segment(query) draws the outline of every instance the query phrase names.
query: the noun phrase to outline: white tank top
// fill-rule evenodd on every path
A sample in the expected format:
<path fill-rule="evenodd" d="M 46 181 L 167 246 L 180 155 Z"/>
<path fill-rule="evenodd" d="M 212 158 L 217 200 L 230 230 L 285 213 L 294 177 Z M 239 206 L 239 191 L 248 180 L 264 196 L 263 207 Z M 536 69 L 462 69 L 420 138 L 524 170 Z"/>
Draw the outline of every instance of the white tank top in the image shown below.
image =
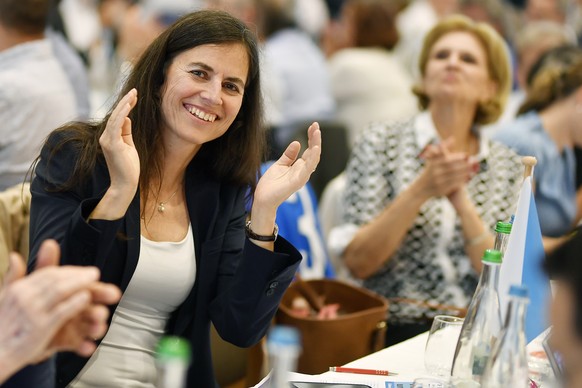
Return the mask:
<path fill-rule="evenodd" d="M 185 299 L 194 285 L 196 268 L 194 244 L 191 225 L 186 236 L 181 242 L 153 242 L 141 236 L 140 254 L 137 266 L 128 286 L 113 316 L 109 330 L 99 346 L 82 370 L 69 386 L 77 388 L 84 387 L 155 387 L 156 378 L 155 359 L 155 348 L 164 331 L 169 316 Z"/>

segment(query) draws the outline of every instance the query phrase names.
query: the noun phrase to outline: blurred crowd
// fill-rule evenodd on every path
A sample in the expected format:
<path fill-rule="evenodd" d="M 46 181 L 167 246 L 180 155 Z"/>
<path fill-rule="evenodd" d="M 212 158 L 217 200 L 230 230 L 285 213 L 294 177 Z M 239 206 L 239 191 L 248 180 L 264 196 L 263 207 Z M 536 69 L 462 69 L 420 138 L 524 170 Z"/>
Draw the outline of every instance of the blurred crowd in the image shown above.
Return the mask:
<path fill-rule="evenodd" d="M 411 88 L 419 79 L 418 59 L 424 36 L 439 20 L 453 14 L 462 14 L 476 21 L 489 24 L 504 38 L 511 58 L 512 89 L 500 118 L 480 129 L 488 137 L 515 118 L 529 88 L 528 75 L 531 67 L 546 50 L 563 45 L 577 45 L 582 33 L 582 5 L 573 0 L 403 0 L 389 1 L 333 0 L 59 0 L 46 3 L 48 18 L 44 35 L 51 43 L 63 71 L 51 71 L 55 84 L 63 84 L 57 76 L 69 78 L 69 89 L 51 106 L 45 102 L 35 112 L 53 112 L 50 119 L 37 121 L 33 126 L 42 128 L 18 140 L 26 145 L 0 154 L 0 188 L 4 189 L 19 181 L 34 153 L 33 146 L 58 124 L 73 119 L 101 118 L 106 114 L 125 75 L 147 45 L 181 14 L 193 10 L 206 8 L 221 9 L 244 21 L 256 31 L 262 42 L 263 93 L 267 115 L 266 127 L 271 137 L 271 156 L 277 156 L 290 139 L 298 137 L 297 130 L 306 122 L 316 120 L 340 125 L 347 144 L 340 142 L 337 153 L 348 154 L 359 135 L 370 122 L 406 119 L 420 110 Z M 348 158 L 342 155 L 331 170 L 342 171 L 341 161 Z M 37 24 L 45 19 L 36 10 Z M 318 184 L 323 187 L 330 178 Z M 318 197 L 323 189 L 316 187 Z M 68 99 L 71 92 L 75 102 Z"/>

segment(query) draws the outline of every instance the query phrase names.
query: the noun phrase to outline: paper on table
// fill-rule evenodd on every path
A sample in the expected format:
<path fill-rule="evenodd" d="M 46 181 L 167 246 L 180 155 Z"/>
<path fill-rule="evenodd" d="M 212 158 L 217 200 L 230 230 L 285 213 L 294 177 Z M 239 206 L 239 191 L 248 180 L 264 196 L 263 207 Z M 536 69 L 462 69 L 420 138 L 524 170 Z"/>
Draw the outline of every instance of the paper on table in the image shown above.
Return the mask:
<path fill-rule="evenodd" d="M 359 380 L 355 381 L 351 379 L 347 380 L 347 379 L 334 378 L 329 376 L 313 375 L 302 374 L 293 372 L 288 374 L 288 381 L 306 382 L 323 383 L 353 383 L 364 384 L 368 385 L 372 388 L 385 388 L 386 386 L 385 382 L 381 381 L 377 381 Z M 269 387 L 269 380 L 271 373 L 269 373 L 265 378 L 252 388 L 265 388 Z"/>
<path fill-rule="evenodd" d="M 374 380 L 366 379 L 366 375 L 360 377 L 356 376 L 347 378 L 338 377 L 327 375 L 309 375 L 297 373 L 289 373 L 289 381 L 313 382 L 334 383 L 342 383 L 347 384 L 351 383 L 358 384 L 364 384 L 369 386 L 372 388 L 409 388 L 412 384 L 400 383 L 393 383 L 391 379 L 387 380 Z M 402 384 L 398 385 L 395 384 Z"/>
<path fill-rule="evenodd" d="M 353 383 L 367 384 L 374 388 L 407 388 L 411 386 L 411 381 L 418 377 L 426 375 L 423 356 L 428 336 L 428 332 L 426 332 L 406 341 L 351 362 L 345 365 L 348 367 L 372 369 L 387 369 L 398 373 L 398 375 L 388 377 L 384 376 L 352 374 L 331 372 L 325 372 L 324 374 L 315 376 L 295 373 L 291 374 L 289 380 L 293 381 L 320 382 Z M 252 388 L 265 388 L 269 387 L 267 378 Z"/>
<path fill-rule="evenodd" d="M 347 378 L 335 377 L 327 375 L 310 375 L 291 372 L 288 377 L 288 381 L 315 383 L 323 383 L 364 384 L 369 386 L 372 388 L 411 388 L 412 384 L 411 382 L 395 382 L 390 379 L 388 380 L 366 380 L 364 376 L 355 376 L 352 378 Z M 269 379 L 271 374 L 270 372 L 265 378 L 251 388 L 270 388 L 270 383 Z"/>
<path fill-rule="evenodd" d="M 361 380 L 357 379 L 356 380 L 343 378 L 339 378 L 328 376 L 315 375 L 311 375 L 296 373 L 289 373 L 289 381 L 319 382 L 338 383 L 355 383 L 364 384 L 368 385 L 373 388 L 384 388 L 383 382 L 376 381 L 376 382 L 364 379 Z"/>

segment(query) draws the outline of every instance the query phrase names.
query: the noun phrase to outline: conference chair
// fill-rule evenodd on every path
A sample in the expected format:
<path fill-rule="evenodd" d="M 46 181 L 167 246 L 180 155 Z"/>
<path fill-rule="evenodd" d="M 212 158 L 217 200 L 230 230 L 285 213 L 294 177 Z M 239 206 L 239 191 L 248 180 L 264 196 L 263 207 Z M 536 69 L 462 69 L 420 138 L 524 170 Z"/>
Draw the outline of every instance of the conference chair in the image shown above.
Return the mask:
<path fill-rule="evenodd" d="M 244 388 L 256 385 L 267 373 L 266 353 L 264 350 L 265 341 L 264 339 L 255 346 L 248 348 L 241 348 L 224 341 L 219 335 L 213 325 L 211 325 L 211 350 L 215 376 L 220 387 L 225 388 Z"/>
<path fill-rule="evenodd" d="M 31 196 L 29 183 L 14 186 L 0 192 L 0 284 L 8 268 L 8 260 L 9 252 L 15 251 L 21 254 L 25 261 L 28 259 L 29 245 L 29 224 L 30 206 Z"/>
<path fill-rule="evenodd" d="M 337 121 L 326 120 L 318 121 L 322 134 L 322 152 L 320 162 L 316 170 L 310 178 L 310 182 L 316 194 L 317 199 L 320 199 L 324 189 L 330 181 L 344 171 L 348 161 L 350 154 L 347 129 L 345 125 Z M 303 150 L 307 145 L 307 132 L 306 130 L 311 122 L 307 123 L 298 124 L 295 131 L 294 140 L 298 140 L 302 145 Z"/>

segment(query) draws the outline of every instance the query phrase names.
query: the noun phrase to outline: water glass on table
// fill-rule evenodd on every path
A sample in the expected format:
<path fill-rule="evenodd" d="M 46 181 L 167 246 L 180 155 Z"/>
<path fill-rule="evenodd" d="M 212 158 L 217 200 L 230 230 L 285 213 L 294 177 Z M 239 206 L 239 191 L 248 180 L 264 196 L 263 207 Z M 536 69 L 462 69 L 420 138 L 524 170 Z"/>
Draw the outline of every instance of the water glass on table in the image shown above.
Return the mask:
<path fill-rule="evenodd" d="M 458 339 L 460 334 L 464 319 L 459 317 L 443 315 L 437 315 L 434 319 L 430 330 L 426 345 L 424 358 L 425 368 L 430 376 L 445 377 L 448 379 L 451 375 L 451 368 Z"/>

